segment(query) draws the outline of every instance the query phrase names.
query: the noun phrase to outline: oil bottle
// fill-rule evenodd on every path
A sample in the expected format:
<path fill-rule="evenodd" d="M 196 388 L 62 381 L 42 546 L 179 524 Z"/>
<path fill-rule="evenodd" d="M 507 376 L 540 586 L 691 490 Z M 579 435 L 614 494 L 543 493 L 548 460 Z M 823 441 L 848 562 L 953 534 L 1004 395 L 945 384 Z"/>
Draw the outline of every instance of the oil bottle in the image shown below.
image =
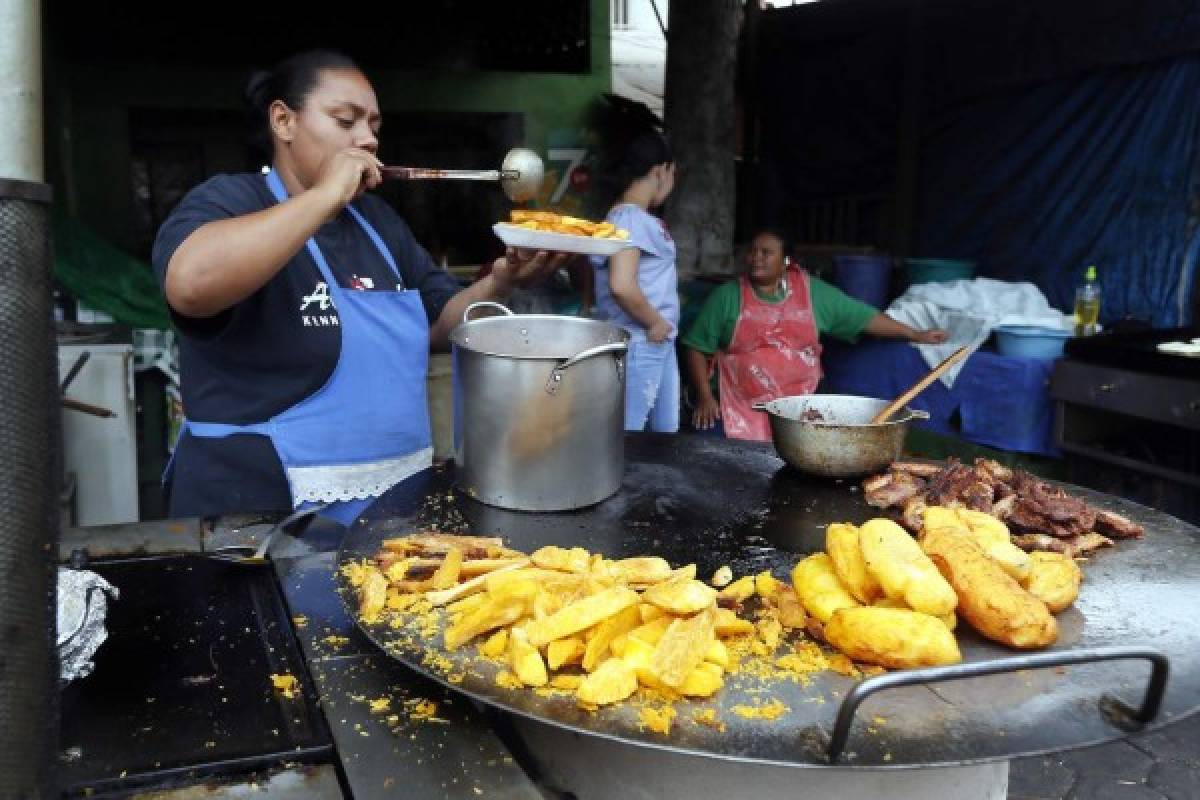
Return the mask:
<path fill-rule="evenodd" d="M 1076 288 L 1074 306 L 1075 332 L 1076 336 L 1088 336 L 1096 333 L 1100 311 L 1101 301 L 1101 287 L 1097 279 L 1097 270 L 1095 266 L 1089 266 L 1086 271 L 1084 283 Z"/>

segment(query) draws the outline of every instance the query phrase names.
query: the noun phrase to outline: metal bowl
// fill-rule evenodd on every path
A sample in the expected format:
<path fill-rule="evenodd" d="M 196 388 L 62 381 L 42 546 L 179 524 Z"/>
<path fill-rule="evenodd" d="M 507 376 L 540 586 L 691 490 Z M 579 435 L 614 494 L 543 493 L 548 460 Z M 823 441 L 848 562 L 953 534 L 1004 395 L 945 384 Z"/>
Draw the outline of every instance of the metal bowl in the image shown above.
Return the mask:
<path fill-rule="evenodd" d="M 889 403 L 885 400 L 847 395 L 806 395 L 783 397 L 754 407 L 768 413 L 775 450 L 792 467 L 807 473 L 828 477 L 858 476 L 881 470 L 898 458 L 902 452 L 909 421 L 929 418 L 927 412 L 906 408 L 886 423 L 871 424 L 870 420 Z"/>

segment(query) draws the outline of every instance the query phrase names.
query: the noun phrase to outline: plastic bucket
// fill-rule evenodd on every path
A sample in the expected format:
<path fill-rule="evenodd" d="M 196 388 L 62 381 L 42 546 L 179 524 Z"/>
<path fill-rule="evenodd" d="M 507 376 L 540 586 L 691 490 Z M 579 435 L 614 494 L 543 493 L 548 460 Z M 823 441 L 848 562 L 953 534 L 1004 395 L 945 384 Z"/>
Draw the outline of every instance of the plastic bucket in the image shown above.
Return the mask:
<path fill-rule="evenodd" d="M 877 255 L 844 254 L 833 256 L 832 282 L 845 293 L 862 301 L 876 308 L 883 308 L 887 305 L 891 283 L 892 261 L 889 256 Z"/>
<path fill-rule="evenodd" d="M 942 282 L 973 279 L 975 275 L 976 264 L 970 261 L 943 259 L 919 258 L 905 259 L 906 272 L 909 285 L 933 282 Z"/>

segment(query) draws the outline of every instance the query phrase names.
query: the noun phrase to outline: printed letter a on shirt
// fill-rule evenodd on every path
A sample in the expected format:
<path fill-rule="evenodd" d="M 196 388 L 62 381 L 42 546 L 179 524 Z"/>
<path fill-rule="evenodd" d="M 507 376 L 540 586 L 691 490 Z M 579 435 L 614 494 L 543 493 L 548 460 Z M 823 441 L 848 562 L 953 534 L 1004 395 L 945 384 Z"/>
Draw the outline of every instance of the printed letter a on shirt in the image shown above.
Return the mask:
<path fill-rule="evenodd" d="M 313 293 L 303 297 L 299 311 L 304 312 L 309 306 L 314 303 L 318 304 L 319 310 L 326 311 L 332 306 L 332 299 L 329 294 L 327 285 L 324 281 L 320 281 L 316 285 Z"/>

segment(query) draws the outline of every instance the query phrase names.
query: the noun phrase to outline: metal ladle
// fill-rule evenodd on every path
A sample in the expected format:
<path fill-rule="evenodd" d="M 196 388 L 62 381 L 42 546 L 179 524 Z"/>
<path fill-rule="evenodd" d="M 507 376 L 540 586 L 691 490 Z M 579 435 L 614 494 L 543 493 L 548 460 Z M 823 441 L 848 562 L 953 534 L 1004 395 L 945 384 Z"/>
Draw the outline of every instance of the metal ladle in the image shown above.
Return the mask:
<path fill-rule="evenodd" d="M 534 151 L 524 148 L 514 148 L 507 153 L 499 170 L 467 170 L 393 166 L 382 168 L 382 174 L 387 179 L 412 180 L 467 180 L 499 182 L 506 195 L 515 202 L 522 203 L 534 198 L 542 185 L 544 177 L 544 168 L 542 160 Z"/>

